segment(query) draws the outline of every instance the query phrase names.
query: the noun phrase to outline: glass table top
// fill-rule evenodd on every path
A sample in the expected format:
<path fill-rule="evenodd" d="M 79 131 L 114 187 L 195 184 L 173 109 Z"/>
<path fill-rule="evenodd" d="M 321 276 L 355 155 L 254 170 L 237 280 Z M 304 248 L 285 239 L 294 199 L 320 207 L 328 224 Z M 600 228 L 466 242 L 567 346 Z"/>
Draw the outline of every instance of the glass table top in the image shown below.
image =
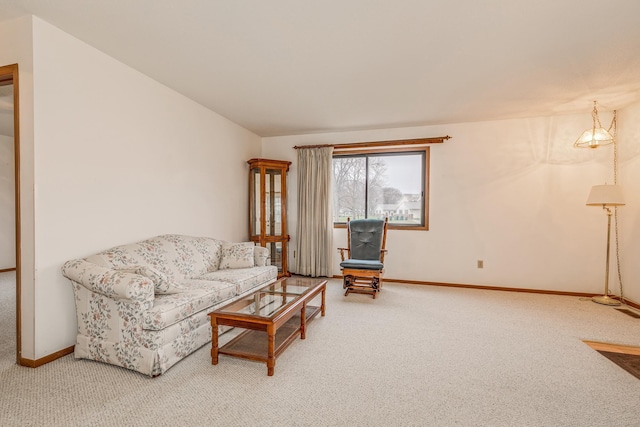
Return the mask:
<path fill-rule="evenodd" d="M 276 293 L 285 293 L 290 294 L 301 295 L 308 291 L 310 288 L 314 287 L 318 284 L 318 280 L 311 279 L 305 278 L 288 278 L 269 285 L 261 290 L 262 291 Z"/>
<path fill-rule="evenodd" d="M 289 303 L 299 298 L 320 283 L 317 279 L 301 278 L 287 278 L 262 288 L 253 294 L 244 297 L 217 311 L 227 313 L 234 313 L 267 318 L 272 316 Z"/>

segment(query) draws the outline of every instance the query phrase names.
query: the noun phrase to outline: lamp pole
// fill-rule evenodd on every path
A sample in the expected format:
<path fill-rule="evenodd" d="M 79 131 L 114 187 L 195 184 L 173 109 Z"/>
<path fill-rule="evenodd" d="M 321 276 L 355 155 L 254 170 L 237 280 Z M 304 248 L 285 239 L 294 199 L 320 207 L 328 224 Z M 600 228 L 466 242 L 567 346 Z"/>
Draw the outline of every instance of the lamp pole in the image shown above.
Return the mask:
<path fill-rule="evenodd" d="M 607 225 L 607 240 L 606 259 L 605 292 L 603 296 L 596 296 L 592 297 L 592 301 L 601 304 L 615 306 L 622 304 L 617 300 L 609 297 L 609 289 L 608 284 L 609 280 L 610 258 L 610 246 L 611 224 L 611 220 L 612 214 L 611 209 L 604 205 L 603 204 L 603 209 L 606 210 L 607 218 L 608 218 Z"/>

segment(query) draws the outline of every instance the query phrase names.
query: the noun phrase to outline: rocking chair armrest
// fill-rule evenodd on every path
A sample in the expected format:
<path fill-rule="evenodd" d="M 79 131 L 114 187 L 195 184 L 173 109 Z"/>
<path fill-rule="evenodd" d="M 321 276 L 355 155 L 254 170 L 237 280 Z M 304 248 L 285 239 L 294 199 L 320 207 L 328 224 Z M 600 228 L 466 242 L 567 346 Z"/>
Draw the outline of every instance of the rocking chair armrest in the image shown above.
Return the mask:
<path fill-rule="evenodd" d="M 338 248 L 339 252 L 340 250 L 341 261 L 344 261 L 345 259 L 344 255 L 344 251 L 349 251 L 349 249 L 347 248 Z"/>

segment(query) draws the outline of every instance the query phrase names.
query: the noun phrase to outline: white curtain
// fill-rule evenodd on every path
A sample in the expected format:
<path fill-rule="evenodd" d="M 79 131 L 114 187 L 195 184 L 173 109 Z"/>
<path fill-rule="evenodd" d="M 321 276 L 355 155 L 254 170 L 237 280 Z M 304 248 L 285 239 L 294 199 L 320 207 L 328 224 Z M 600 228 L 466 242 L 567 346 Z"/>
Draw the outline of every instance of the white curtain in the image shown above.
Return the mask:
<path fill-rule="evenodd" d="M 333 273 L 332 267 L 333 253 L 332 185 L 332 161 L 333 147 L 323 147 L 319 148 L 299 148 L 297 155 L 298 174 L 297 178 L 298 194 L 298 213 L 296 255 L 294 263 L 294 272 L 301 275 L 314 277 L 323 276 L 331 277 Z"/>

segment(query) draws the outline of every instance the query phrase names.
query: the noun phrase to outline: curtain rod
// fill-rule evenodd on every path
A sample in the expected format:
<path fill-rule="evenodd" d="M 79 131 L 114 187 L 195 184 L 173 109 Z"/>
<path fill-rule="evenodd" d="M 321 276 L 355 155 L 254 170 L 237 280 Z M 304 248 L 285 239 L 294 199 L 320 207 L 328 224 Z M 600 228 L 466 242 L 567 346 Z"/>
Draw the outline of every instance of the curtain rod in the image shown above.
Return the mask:
<path fill-rule="evenodd" d="M 305 149 L 316 148 L 333 147 L 337 149 L 366 148 L 371 147 L 386 146 L 430 144 L 435 143 L 442 143 L 446 140 L 451 139 L 451 137 L 447 135 L 442 137 L 423 138 L 415 139 L 385 141 L 373 142 L 365 142 L 341 144 L 324 144 L 318 145 L 296 146 L 292 147 L 295 149 Z"/>

